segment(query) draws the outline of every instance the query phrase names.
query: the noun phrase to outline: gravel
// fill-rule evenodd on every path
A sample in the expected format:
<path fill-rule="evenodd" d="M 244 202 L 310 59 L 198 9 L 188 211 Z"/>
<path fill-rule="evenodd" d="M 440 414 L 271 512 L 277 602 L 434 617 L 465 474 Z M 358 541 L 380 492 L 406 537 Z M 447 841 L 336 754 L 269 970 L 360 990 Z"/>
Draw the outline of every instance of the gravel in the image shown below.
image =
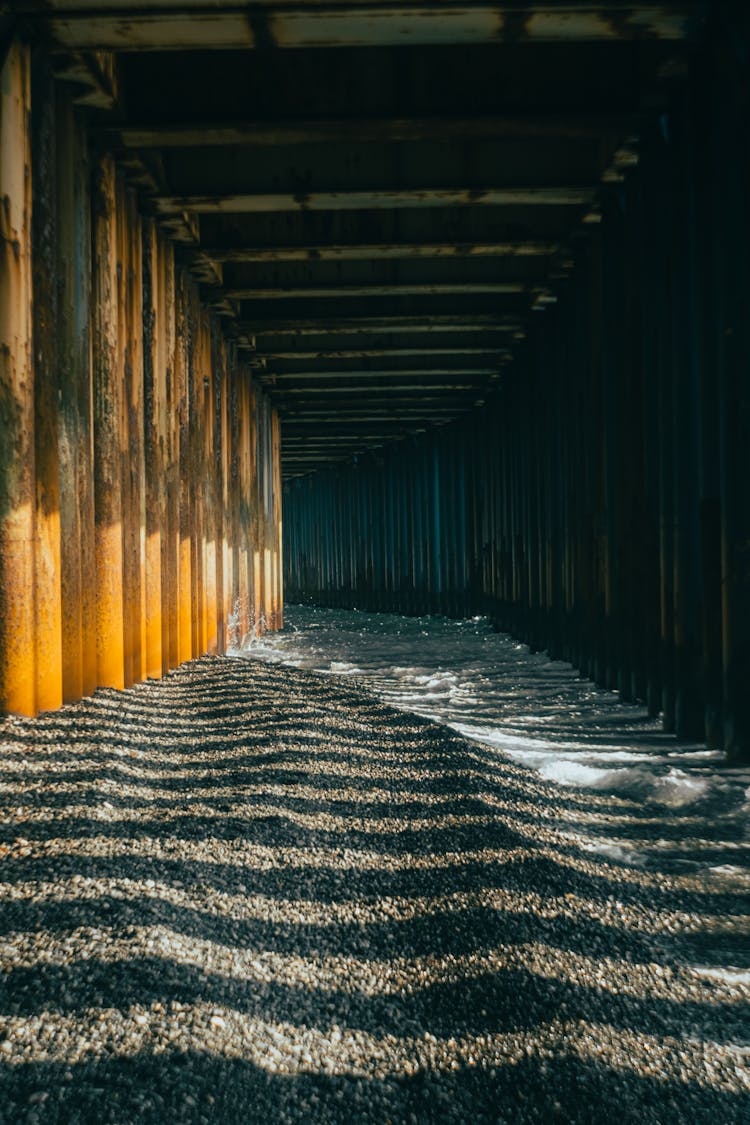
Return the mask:
<path fill-rule="evenodd" d="M 239 660 L 205 658 L 122 693 L 107 691 L 38 720 L 0 720 L 0 1122 L 187 1122 L 601 1122 L 614 1113 L 620 1121 L 730 1123 L 750 1120 L 750 1004 L 747 883 L 732 869 L 711 879 L 629 867 L 590 851 L 583 828 L 592 820 L 632 830 L 649 815 L 631 800 L 558 788 L 438 725 L 393 710 L 358 688 L 315 674 Z"/>

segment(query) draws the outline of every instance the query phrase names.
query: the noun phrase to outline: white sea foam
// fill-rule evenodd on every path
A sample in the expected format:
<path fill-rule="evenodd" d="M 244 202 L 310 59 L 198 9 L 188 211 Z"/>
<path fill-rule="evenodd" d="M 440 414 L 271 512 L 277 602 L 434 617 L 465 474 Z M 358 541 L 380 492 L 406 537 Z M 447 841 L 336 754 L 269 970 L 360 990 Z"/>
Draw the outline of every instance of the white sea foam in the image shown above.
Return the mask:
<path fill-rule="evenodd" d="M 738 849 L 750 836 L 750 769 L 726 769 L 722 753 L 697 744 L 678 744 L 637 706 L 619 704 L 616 694 L 594 687 L 569 665 L 535 653 L 508 636 L 494 632 L 487 620 L 479 617 L 464 621 L 288 607 L 285 631 L 256 639 L 238 655 L 357 680 L 391 705 L 446 724 L 468 738 L 532 770 L 560 787 L 609 793 L 637 802 L 651 817 L 671 825 L 668 833 L 652 826 L 652 839 L 676 840 L 675 846 L 649 850 L 648 862 L 672 863 L 682 869 L 686 864 L 716 874 L 730 867 L 745 871 Z M 731 855 L 721 856 L 721 844 L 690 856 L 679 846 L 674 817 L 705 817 L 708 824 L 721 818 L 723 840 L 733 841 Z M 638 840 L 613 842 L 591 835 L 591 846 L 616 859 L 637 864 L 646 862 Z M 686 827 L 686 838 L 697 834 Z"/>
<path fill-rule="evenodd" d="M 705 966 L 692 966 L 692 971 L 701 976 L 711 979 L 724 982 L 735 985 L 750 984 L 750 969 L 745 968 Z"/>

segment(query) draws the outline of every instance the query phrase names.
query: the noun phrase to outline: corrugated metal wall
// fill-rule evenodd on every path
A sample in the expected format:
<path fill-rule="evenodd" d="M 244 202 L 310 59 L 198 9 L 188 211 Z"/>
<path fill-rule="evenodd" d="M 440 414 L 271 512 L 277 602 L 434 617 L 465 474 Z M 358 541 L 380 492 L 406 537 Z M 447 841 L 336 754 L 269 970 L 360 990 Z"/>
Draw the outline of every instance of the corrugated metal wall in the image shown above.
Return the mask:
<path fill-rule="evenodd" d="M 491 401 L 460 422 L 360 458 L 356 465 L 289 481 L 285 493 L 286 600 L 404 612 L 489 613 L 498 626 L 572 664 L 625 699 L 645 699 L 667 728 L 746 757 L 750 751 L 750 543 L 750 319 L 747 314 L 750 253 L 750 123 L 746 101 L 737 97 L 741 57 L 723 43 L 696 61 L 696 74 L 670 113 L 654 120 L 644 133 L 640 170 L 604 189 L 602 222 L 579 241 L 575 275 L 561 286 L 558 304 L 543 313 Z"/>

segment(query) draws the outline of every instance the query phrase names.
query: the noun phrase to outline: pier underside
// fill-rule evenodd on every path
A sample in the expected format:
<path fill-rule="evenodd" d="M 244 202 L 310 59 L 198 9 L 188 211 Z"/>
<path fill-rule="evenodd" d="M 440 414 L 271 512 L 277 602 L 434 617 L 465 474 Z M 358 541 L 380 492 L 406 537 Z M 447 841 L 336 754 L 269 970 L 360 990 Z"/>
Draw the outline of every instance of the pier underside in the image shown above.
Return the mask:
<path fill-rule="evenodd" d="M 185 665 L 162 681 L 109 692 L 36 720 L 8 720 L 0 729 L 0 781 L 9 815 L 3 817 L 1 909 L 3 973 L 0 989 L 0 1119 L 4 1122 L 368 1122 L 596 1122 L 613 1113 L 626 1122 L 744 1122 L 748 1093 L 741 1043 L 747 1023 L 747 987 L 719 967 L 741 955 L 746 884 L 730 875 L 707 882 L 690 874 L 625 868 L 592 851 L 588 829 L 641 839 L 650 835 L 650 810 L 618 797 L 565 791 L 434 724 L 391 710 L 360 690 L 309 673 L 214 657 Z M 693 834 L 710 830 L 692 818 Z"/>
<path fill-rule="evenodd" d="M 750 753 L 750 601 L 747 324 L 748 190 L 747 14 L 738 3 L 468 3 L 419 5 L 337 2 L 115 4 L 113 0 L 17 0 L 0 8 L 3 78 L 2 448 L 0 452 L 0 703 L 9 712 L 35 714 L 105 686 L 123 687 L 281 624 L 282 574 L 292 599 L 413 612 L 481 613 L 664 717 L 665 727 L 741 758 Z M 282 564 L 282 479 L 286 514 Z"/>
<path fill-rule="evenodd" d="M 420 0 L 0 0 L 0 1125 L 159 1125 L 604 1122 L 740 1124 L 748 1115 L 747 803 L 750 750 L 750 86 L 750 16 L 744 1 Z M 377 619 L 369 657 L 357 608 L 412 616 Z M 292 654 L 283 597 L 309 630 Z M 282 658 L 326 674 L 262 664 Z"/>

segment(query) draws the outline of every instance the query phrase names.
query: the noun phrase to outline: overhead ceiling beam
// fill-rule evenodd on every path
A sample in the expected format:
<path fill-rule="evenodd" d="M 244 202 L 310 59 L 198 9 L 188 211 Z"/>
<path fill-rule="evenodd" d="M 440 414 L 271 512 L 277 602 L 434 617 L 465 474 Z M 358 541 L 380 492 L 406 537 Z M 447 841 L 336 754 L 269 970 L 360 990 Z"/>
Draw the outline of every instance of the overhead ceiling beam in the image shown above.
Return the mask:
<path fill-rule="evenodd" d="M 401 332 L 424 333 L 494 331 L 510 333 L 520 330 L 521 325 L 517 317 L 489 314 L 440 314 L 432 316 L 421 315 L 384 317 L 368 316 L 310 319 L 269 320 L 253 322 L 241 321 L 238 325 L 240 341 L 247 341 L 250 336 L 260 339 L 268 336 L 347 335 L 393 333 Z"/>
<path fill-rule="evenodd" d="M 474 392 L 485 385 L 482 381 L 473 383 L 449 383 L 445 382 L 417 384 L 405 383 L 397 383 L 392 386 L 383 386 L 379 384 L 367 383 L 354 385 L 324 386 L 309 386 L 302 388 L 286 387 L 274 390 L 273 397 L 275 401 L 286 402 L 296 400 L 302 403 L 315 396 L 343 396 L 367 394 L 372 396 L 381 395 L 390 403 L 395 400 L 418 400 L 427 394 L 425 401 L 429 401 L 430 396 L 435 392 L 444 394 L 470 391 Z"/>
<path fill-rule="evenodd" d="M 584 206 L 593 202 L 597 187 L 566 186 L 548 187 L 518 186 L 514 187 L 454 188 L 396 188 L 370 191 L 338 190 L 286 193 L 229 193 L 162 195 L 154 198 L 154 205 L 160 214 L 187 212 L 214 214 L 263 213 L 411 208 L 480 206 Z"/>
<path fill-rule="evenodd" d="M 440 356 L 495 356 L 505 357 L 511 354 L 510 349 L 497 347 L 487 347 L 417 348 L 382 347 L 362 350 L 330 351 L 255 352 L 258 359 L 273 361 L 298 361 L 309 360 L 332 361 L 375 358 L 430 358 Z"/>
<path fill-rule="evenodd" d="M 322 143 L 384 143 L 457 140 L 462 141 L 501 138 L 534 138 L 595 139 L 605 136 L 625 137 L 637 133 L 639 122 L 635 115 L 544 115 L 525 114 L 512 116 L 464 117 L 426 117 L 291 121 L 253 121 L 228 124 L 136 124 L 106 130 L 128 148 L 204 147 L 209 146 L 285 146 Z"/>
<path fill-rule="evenodd" d="M 348 451 L 352 453 L 362 449 L 364 442 L 370 440 L 361 436 L 348 436 L 342 435 L 341 438 L 332 438 L 327 441 L 314 441 L 311 437 L 295 439 L 289 438 L 282 443 L 281 457 L 300 457 L 305 454 L 334 452 L 338 453 Z"/>
<path fill-rule="evenodd" d="M 382 244 L 293 246 L 208 248 L 204 251 L 207 257 L 218 263 L 258 263 L 273 262 L 389 260 L 478 257 L 545 257 L 555 255 L 562 248 L 558 242 L 525 240 L 497 242 L 415 243 L 388 243 Z"/>
<path fill-rule="evenodd" d="M 696 4 L 637 3 L 615 12 L 602 4 L 484 4 L 456 1 L 449 6 L 409 2 L 378 4 L 298 4 L 293 7 L 267 0 L 259 4 L 230 0 L 210 6 L 186 4 L 179 10 L 134 3 L 100 3 L 97 7 L 68 0 L 29 0 L 16 6 L 42 17 L 38 26 L 55 45 L 78 49 L 149 50 L 393 46 L 406 44 L 451 45 L 511 42 L 624 41 L 646 39 L 680 40 L 690 35 L 696 23 Z"/>
<path fill-rule="evenodd" d="M 413 378 L 421 373 L 429 377 L 453 377 L 460 375 L 488 376 L 497 373 L 498 365 L 473 368 L 465 371 L 460 368 L 434 369 L 366 370 L 345 370 L 333 371 L 319 370 L 276 374 L 269 372 L 261 377 L 261 382 L 265 385 L 281 382 L 293 382 L 302 380 L 345 379 L 357 380 L 363 378 L 369 379 L 378 378 L 388 379 L 397 378 Z"/>
<path fill-rule="evenodd" d="M 282 445 L 284 440 L 284 435 L 291 433 L 306 435 L 312 434 L 316 439 L 322 434 L 334 432 L 337 436 L 341 432 L 339 420 L 328 417 L 315 423 L 315 428 L 311 427 L 310 421 L 294 418 L 286 418 L 282 430 Z M 388 417 L 388 427 L 384 428 L 381 419 L 381 424 L 374 432 L 371 426 L 360 429 L 350 428 L 349 433 L 343 436 L 348 437 L 377 434 L 377 436 L 392 435 L 399 432 L 399 421 Z"/>
<path fill-rule="evenodd" d="M 369 440 L 380 440 L 377 435 L 372 439 L 360 436 L 344 436 L 339 440 L 316 442 L 305 439 L 295 442 L 289 440 L 284 443 L 280 453 L 282 458 L 295 457 L 299 458 L 311 456 L 316 453 L 355 453 L 361 451 Z"/>
<path fill-rule="evenodd" d="M 437 417 L 452 417 L 462 412 L 462 404 L 454 404 L 442 406 L 428 404 L 412 406 L 395 405 L 391 411 L 372 403 L 363 405 L 357 409 L 331 409 L 311 410 L 301 413 L 293 411 L 282 415 L 282 424 L 288 424 L 288 420 L 302 421 L 306 420 L 307 424 L 332 421 L 336 424 L 355 422 L 394 422 L 397 426 L 407 419 L 411 422 L 424 420 Z M 463 407 L 468 410 L 471 404 L 465 403 Z"/>
<path fill-rule="evenodd" d="M 224 297 L 230 300 L 300 299 L 411 296 L 436 296 L 456 294 L 490 294 L 503 295 L 532 294 L 539 291 L 540 286 L 532 286 L 522 282 L 458 282 L 367 285 L 318 286 L 313 283 L 306 287 L 244 288 L 226 288 L 223 292 Z"/>

